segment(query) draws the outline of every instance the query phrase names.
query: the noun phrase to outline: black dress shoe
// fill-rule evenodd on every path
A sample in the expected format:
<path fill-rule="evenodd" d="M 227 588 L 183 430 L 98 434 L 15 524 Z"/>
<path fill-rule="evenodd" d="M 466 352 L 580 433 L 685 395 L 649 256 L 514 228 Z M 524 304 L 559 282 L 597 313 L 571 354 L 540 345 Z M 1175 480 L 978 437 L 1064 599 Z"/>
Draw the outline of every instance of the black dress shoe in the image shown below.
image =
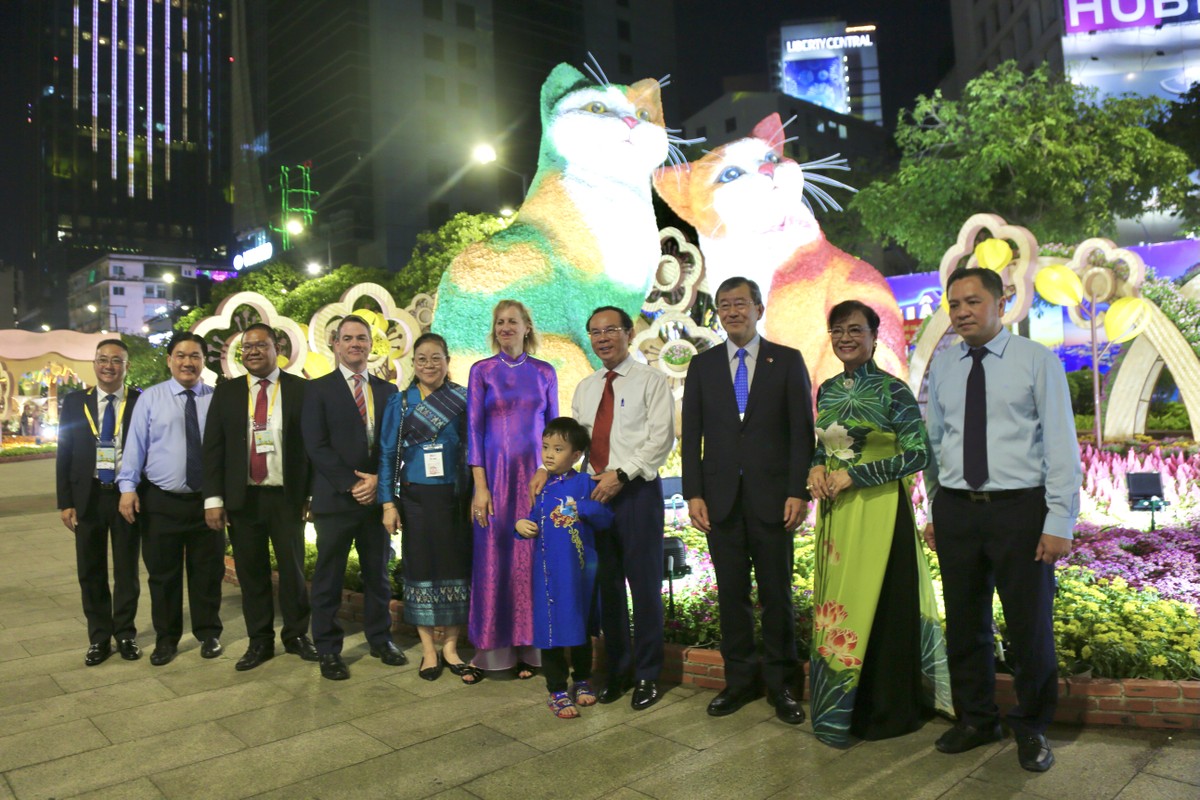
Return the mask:
<path fill-rule="evenodd" d="M 716 717 L 726 716 L 734 713 L 747 704 L 758 698 L 758 692 L 751 688 L 739 688 L 727 687 L 718 694 L 709 704 L 707 710 L 708 715 Z"/>
<path fill-rule="evenodd" d="M 107 641 L 100 643 L 94 643 L 90 645 L 85 655 L 85 666 L 91 666 L 97 665 L 108 659 L 112 653 L 111 641 Z"/>
<path fill-rule="evenodd" d="M 168 643 L 158 643 L 150 657 L 150 663 L 154 666 L 162 666 L 171 662 L 175 657 L 177 653 L 177 645 Z"/>
<path fill-rule="evenodd" d="M 349 678 L 350 674 L 347 666 L 341 658 L 339 654 L 326 654 L 319 656 L 319 660 L 320 670 L 322 677 L 331 680 L 345 680 Z"/>
<path fill-rule="evenodd" d="M 630 680 L 620 677 L 612 677 L 598 696 L 598 702 L 602 704 L 610 704 L 620 699 L 630 687 Z"/>
<path fill-rule="evenodd" d="M 772 704 L 775 708 L 777 718 L 785 723 L 795 725 L 803 723 L 805 719 L 805 713 L 801 702 L 792 688 L 788 687 L 772 698 Z"/>
<path fill-rule="evenodd" d="M 141 650 L 134 639 L 121 639 L 118 643 L 118 648 L 122 658 L 129 661 L 138 660 L 141 656 Z"/>
<path fill-rule="evenodd" d="M 1049 744 L 1044 735 L 1018 735 L 1016 737 L 1019 765 L 1026 770 L 1036 772 L 1046 772 L 1055 762 L 1055 758 Z"/>
<path fill-rule="evenodd" d="M 217 638 L 213 637 L 202 641 L 200 652 L 201 658 L 210 659 L 220 656 L 223 651 L 223 647 Z"/>
<path fill-rule="evenodd" d="M 391 666 L 401 666 L 407 664 L 407 658 L 403 652 L 391 641 L 387 641 L 379 646 L 371 646 L 370 651 L 371 656 L 379 659 L 385 664 Z"/>
<path fill-rule="evenodd" d="M 302 660 L 314 662 L 318 661 L 319 655 L 312 641 L 306 636 L 303 635 L 284 642 L 285 651 L 290 654 L 299 655 Z"/>
<path fill-rule="evenodd" d="M 631 707 L 635 710 L 643 710 L 653 705 L 661 699 L 661 695 L 655 681 L 651 680 L 639 680 L 635 684 L 631 702 Z"/>
<path fill-rule="evenodd" d="M 247 671 L 253 669 L 274 657 L 275 653 L 273 644 L 269 645 L 268 644 L 251 644 L 244 655 L 235 665 L 235 670 L 240 671 Z"/>
<path fill-rule="evenodd" d="M 965 752 L 980 746 L 999 741 L 1003 737 L 999 724 L 995 723 L 981 728 L 960 723 L 945 732 L 935 743 L 935 748 L 942 753 L 953 754 Z"/>
<path fill-rule="evenodd" d="M 419 669 L 418 675 L 422 679 L 429 681 L 435 681 L 441 676 L 445 663 L 440 653 L 433 667 Z"/>

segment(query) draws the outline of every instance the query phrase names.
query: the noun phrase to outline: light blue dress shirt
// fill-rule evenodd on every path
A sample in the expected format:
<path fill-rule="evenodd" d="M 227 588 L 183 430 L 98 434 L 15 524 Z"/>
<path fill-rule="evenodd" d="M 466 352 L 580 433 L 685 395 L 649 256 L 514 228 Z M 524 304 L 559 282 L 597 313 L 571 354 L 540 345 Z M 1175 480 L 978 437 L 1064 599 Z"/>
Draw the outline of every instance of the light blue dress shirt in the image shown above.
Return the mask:
<path fill-rule="evenodd" d="M 133 411 L 118 479 L 120 492 L 135 492 L 143 474 L 158 487 L 166 491 L 184 493 L 201 491 L 202 487 L 189 487 L 186 482 L 185 388 L 173 378 L 144 390 Z M 200 383 L 191 388 L 195 392 L 199 425 L 202 437 L 213 388 Z"/>
<path fill-rule="evenodd" d="M 1082 470 L 1068 386 L 1062 364 L 1049 348 L 1003 329 L 984 347 L 990 352 L 981 360 L 986 376 L 988 479 L 978 491 L 999 491 L 1045 486 L 1048 511 L 1043 533 L 1070 539 L 1078 515 Z M 935 460 L 925 471 L 927 493 L 931 502 L 939 485 L 970 491 L 963 472 L 963 436 L 967 378 L 972 364 L 967 344 L 963 343 L 940 353 L 930 367 L 927 426 Z"/>

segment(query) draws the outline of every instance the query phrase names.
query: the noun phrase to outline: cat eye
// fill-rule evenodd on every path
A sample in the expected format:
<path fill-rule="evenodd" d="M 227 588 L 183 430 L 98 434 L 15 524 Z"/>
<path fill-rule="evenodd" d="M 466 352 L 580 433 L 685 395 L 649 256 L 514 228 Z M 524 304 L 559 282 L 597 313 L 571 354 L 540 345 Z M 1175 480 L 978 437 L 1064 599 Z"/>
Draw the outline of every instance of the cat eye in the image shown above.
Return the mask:
<path fill-rule="evenodd" d="M 586 110 L 592 113 L 599 114 L 603 114 L 608 110 L 606 105 L 600 102 L 592 102 L 586 106 Z"/>
<path fill-rule="evenodd" d="M 637 116 L 639 120 L 645 121 L 649 121 L 651 117 L 650 112 L 644 109 L 638 111 Z"/>
<path fill-rule="evenodd" d="M 781 163 L 781 159 L 778 155 L 772 152 L 766 156 L 765 161 L 773 164 L 777 164 Z"/>
<path fill-rule="evenodd" d="M 724 170 L 718 177 L 718 181 L 722 183 L 728 183 L 733 181 L 746 174 L 744 170 L 739 167 L 733 166 Z"/>

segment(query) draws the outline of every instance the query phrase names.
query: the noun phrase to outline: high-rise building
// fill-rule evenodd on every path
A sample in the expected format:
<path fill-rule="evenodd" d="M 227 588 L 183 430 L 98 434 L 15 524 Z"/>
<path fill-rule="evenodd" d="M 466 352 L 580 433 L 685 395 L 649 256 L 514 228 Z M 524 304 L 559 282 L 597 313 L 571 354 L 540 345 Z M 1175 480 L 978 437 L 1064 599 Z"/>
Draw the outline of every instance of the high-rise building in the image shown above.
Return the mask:
<path fill-rule="evenodd" d="M 66 278 L 73 270 L 109 252 L 212 259 L 224 256 L 228 240 L 228 83 L 227 0 L 47 0 L 25 4 L 24 49 L 32 61 L 27 124 L 33 126 L 30 200 L 35 210 L 22 314 L 56 326 L 66 324 Z"/>
<path fill-rule="evenodd" d="M 823 20 L 786 23 L 781 27 L 777 43 L 772 41 L 771 63 L 777 65 L 773 80 L 774 88 L 782 93 L 837 112 L 882 125 L 881 79 L 877 47 L 877 26 L 873 24 L 847 25 L 844 21 Z"/>

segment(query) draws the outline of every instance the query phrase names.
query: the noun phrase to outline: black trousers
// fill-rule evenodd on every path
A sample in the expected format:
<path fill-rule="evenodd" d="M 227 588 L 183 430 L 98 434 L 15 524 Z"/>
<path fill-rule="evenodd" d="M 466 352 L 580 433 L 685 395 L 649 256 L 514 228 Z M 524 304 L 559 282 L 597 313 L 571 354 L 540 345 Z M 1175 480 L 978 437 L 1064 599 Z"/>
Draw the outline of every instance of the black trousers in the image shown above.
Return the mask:
<path fill-rule="evenodd" d="M 310 614 L 308 591 L 304 579 L 304 525 L 299 504 L 288 502 L 282 487 L 248 486 L 244 508 L 229 512 L 229 534 L 242 596 L 243 615 L 251 644 L 272 645 L 274 641 L 274 613 L 269 544 L 274 549 L 279 575 L 279 606 L 283 622 L 281 638 L 285 642 L 308 633 Z"/>
<path fill-rule="evenodd" d="M 141 507 L 146 516 L 143 538 L 143 558 L 147 569 L 153 620 L 157 643 L 177 644 L 183 633 L 183 598 L 184 570 L 186 565 L 189 609 L 193 633 L 198 640 L 220 637 L 223 627 L 220 620 L 221 586 L 224 576 L 224 534 L 208 528 L 204 520 L 203 498 L 199 493 L 180 495 L 167 493 L 150 483 L 142 496 Z"/>
<path fill-rule="evenodd" d="M 636 680 L 657 680 L 663 663 L 663 621 L 662 606 L 664 509 L 660 479 L 656 477 L 652 482 L 637 477 L 624 486 L 611 503 L 615 518 L 614 528 L 596 535 L 601 628 L 604 634 L 607 668 L 610 676 L 625 676 L 631 673 Z M 633 606 L 633 631 L 631 644 L 626 581 Z"/>
<path fill-rule="evenodd" d="M 390 550 L 390 538 L 382 524 L 382 510 L 378 505 L 354 510 L 316 516 L 317 544 L 318 555 L 311 587 L 312 627 L 313 641 L 321 655 L 341 653 L 344 631 L 336 617 L 341 604 L 344 577 L 350 549 L 354 547 L 358 555 L 364 583 L 364 632 L 369 643 L 377 647 L 391 640 L 391 620 L 389 608 L 391 593 L 386 569 Z"/>
<path fill-rule="evenodd" d="M 119 640 L 136 638 L 135 620 L 140 592 L 139 566 L 140 540 L 140 520 L 130 525 L 118 511 L 120 494 L 116 487 L 104 488 L 93 478 L 90 501 L 86 511 L 78 516 L 75 534 L 78 580 L 81 588 L 82 606 L 88 625 L 89 642 L 94 644 L 107 642 L 115 636 Z M 108 557 L 110 538 L 112 553 L 112 588 L 110 593 Z"/>
<path fill-rule="evenodd" d="M 588 643 L 567 647 L 546 648 L 540 649 L 542 666 L 548 691 L 552 693 L 566 691 L 568 687 L 568 676 L 575 682 L 590 680 L 593 655 L 592 645 L 589 637 Z"/>
<path fill-rule="evenodd" d="M 751 602 L 752 569 L 762 610 L 763 652 L 762 675 L 767 688 L 772 694 L 795 685 L 798 665 L 792 592 L 793 536 L 784 527 L 781 507 L 778 521 L 765 522 L 749 513 L 743 500 L 744 486 L 740 486 L 730 514 L 723 520 L 713 522 L 707 541 L 718 584 L 721 636 L 721 652 L 725 665 L 726 684 L 730 689 L 741 690 L 756 687 L 759 671 L 759 660 L 755 640 L 754 608 Z"/>
<path fill-rule="evenodd" d="M 999 714 L 994 697 L 994 645 L 992 609 L 993 590 L 998 591 L 1004 611 L 1018 705 L 1005 716 L 1009 724 L 1018 734 L 1041 734 L 1053 718 L 1057 701 L 1057 665 L 1052 616 L 1055 584 L 1053 566 L 1034 559 L 1047 511 L 1041 487 L 1017 497 L 991 502 L 976 502 L 941 491 L 935 495 L 932 512 L 944 592 L 948 664 L 955 712 L 961 721 L 976 727 L 996 723 Z"/>

